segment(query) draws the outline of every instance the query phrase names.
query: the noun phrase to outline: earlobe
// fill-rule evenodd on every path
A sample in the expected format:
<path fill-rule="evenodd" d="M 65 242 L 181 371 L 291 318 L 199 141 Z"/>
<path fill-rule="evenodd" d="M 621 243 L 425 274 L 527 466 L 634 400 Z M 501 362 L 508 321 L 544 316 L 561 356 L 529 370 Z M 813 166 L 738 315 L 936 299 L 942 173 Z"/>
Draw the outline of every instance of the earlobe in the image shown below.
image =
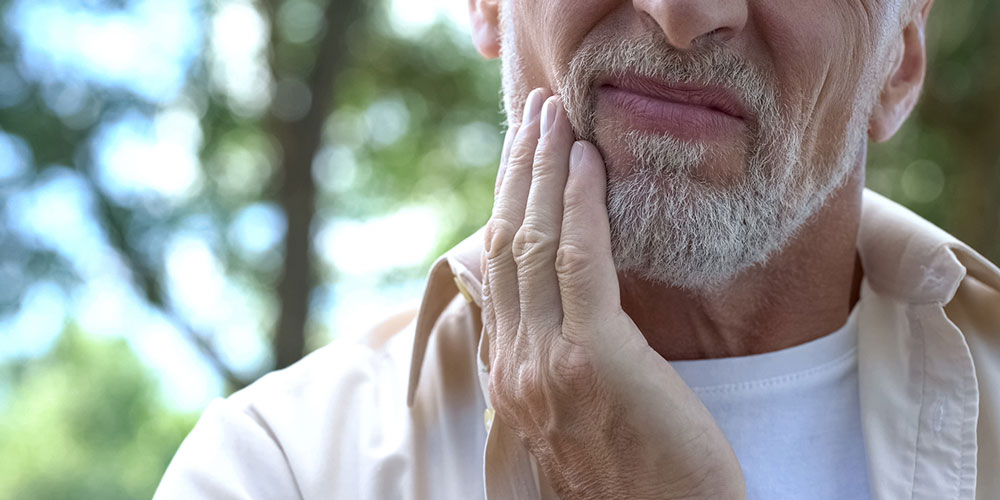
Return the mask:
<path fill-rule="evenodd" d="M 914 108 L 919 98 L 926 74 L 927 58 L 925 43 L 925 26 L 932 0 L 926 0 L 919 13 L 905 26 L 900 34 L 897 47 L 888 59 L 891 69 L 886 78 L 876 106 L 869 121 L 869 137 L 876 142 L 883 142 L 888 140 L 897 132 Z"/>
<path fill-rule="evenodd" d="M 485 58 L 492 59 L 499 57 L 501 44 L 501 33 L 499 5 L 500 0 L 469 0 L 470 20 L 473 41 L 477 49 Z"/>

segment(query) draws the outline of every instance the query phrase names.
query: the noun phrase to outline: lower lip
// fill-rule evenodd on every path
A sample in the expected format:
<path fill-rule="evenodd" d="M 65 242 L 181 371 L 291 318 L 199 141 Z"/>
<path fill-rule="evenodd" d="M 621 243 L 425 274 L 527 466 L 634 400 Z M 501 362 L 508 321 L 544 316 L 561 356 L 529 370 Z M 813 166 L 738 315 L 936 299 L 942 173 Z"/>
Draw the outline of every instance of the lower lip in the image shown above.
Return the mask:
<path fill-rule="evenodd" d="M 604 86 L 597 90 L 597 110 L 598 116 L 616 115 L 628 129 L 638 129 L 673 136 L 680 139 L 696 141 L 724 140 L 744 133 L 746 128 L 744 120 L 715 109 L 703 106 L 671 101 L 633 92 L 616 87 Z"/>

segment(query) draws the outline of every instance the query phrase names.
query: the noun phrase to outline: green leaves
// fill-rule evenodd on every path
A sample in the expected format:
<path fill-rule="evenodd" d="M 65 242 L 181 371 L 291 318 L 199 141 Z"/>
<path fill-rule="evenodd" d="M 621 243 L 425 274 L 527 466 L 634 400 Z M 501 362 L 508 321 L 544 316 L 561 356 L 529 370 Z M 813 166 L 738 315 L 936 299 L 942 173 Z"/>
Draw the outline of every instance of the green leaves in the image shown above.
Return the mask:
<path fill-rule="evenodd" d="M 194 424 L 195 416 L 177 414 L 167 410 L 157 397 L 158 389 L 153 377 L 124 341 L 96 340 L 70 326 L 51 353 L 44 358 L 6 366 L 5 387 L 8 391 L 5 404 L 0 405 L 0 454 L 9 458 L 0 462 L 0 497 L 24 499 L 122 499 L 149 498 L 180 441 Z"/>

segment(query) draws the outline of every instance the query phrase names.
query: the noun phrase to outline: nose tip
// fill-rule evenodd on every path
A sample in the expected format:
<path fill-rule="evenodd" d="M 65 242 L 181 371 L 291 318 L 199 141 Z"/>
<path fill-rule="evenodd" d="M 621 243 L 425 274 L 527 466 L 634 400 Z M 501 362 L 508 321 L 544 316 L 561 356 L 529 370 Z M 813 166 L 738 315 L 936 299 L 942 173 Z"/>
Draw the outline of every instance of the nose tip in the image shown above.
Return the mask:
<path fill-rule="evenodd" d="M 709 42 L 724 43 L 736 37 L 746 26 L 748 11 L 746 0 L 633 0 L 634 9 L 657 25 L 671 45 L 680 50 L 689 50 L 695 46 Z"/>

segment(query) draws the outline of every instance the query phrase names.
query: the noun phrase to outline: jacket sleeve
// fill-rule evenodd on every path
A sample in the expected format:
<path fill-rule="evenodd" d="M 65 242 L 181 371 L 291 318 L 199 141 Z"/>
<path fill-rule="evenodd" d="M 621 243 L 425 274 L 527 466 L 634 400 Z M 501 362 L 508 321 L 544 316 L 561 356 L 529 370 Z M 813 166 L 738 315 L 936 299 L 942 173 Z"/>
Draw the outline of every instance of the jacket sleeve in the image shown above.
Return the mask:
<path fill-rule="evenodd" d="M 230 400 L 215 400 L 206 410 L 195 427 L 183 442 L 168 468 L 154 496 L 154 500 L 229 500 L 302 499 L 301 495 L 282 448 L 264 422 L 253 414 L 253 410 L 236 404 Z"/>

